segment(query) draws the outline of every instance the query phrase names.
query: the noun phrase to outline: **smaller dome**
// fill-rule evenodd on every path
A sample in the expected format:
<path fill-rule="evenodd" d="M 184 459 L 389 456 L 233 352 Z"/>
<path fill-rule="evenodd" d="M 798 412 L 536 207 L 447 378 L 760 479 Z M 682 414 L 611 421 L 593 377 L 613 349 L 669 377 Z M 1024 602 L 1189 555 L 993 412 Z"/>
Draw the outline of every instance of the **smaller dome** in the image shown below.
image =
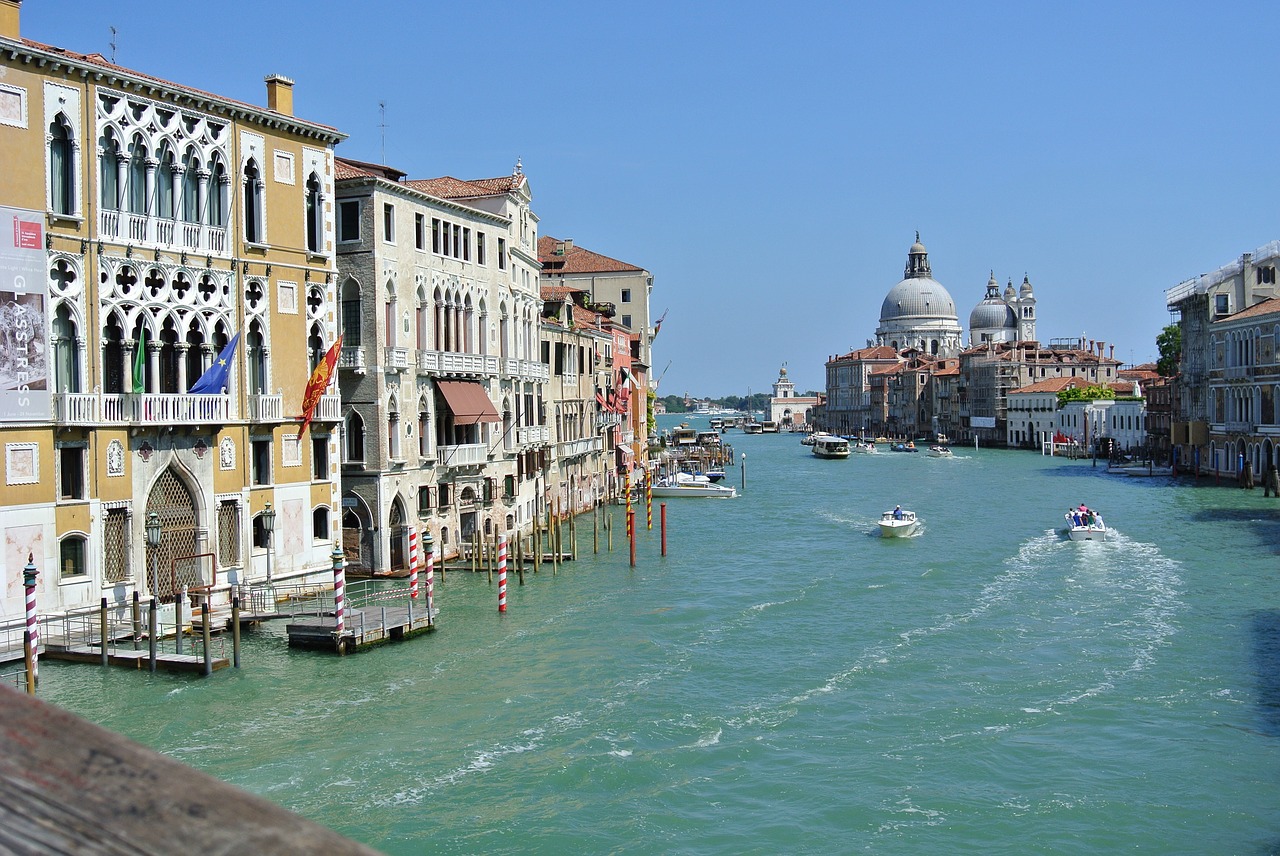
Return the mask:
<path fill-rule="evenodd" d="M 971 331 L 1010 328 L 1015 328 L 1017 324 L 1017 317 L 1011 308 L 998 299 L 995 300 L 985 300 L 978 304 L 972 311 L 969 318 L 969 327 Z"/>
<path fill-rule="evenodd" d="M 1019 291 L 1019 296 L 1024 298 L 1032 294 L 1032 288 L 1027 275 L 1024 275 L 1024 279 Z"/>
<path fill-rule="evenodd" d="M 1004 292 L 1004 297 L 1006 301 L 1014 299 L 1016 295 L 1011 279 L 1009 280 Z"/>
<path fill-rule="evenodd" d="M 916 242 L 909 248 L 909 254 L 923 254 L 928 252 L 925 247 L 917 238 Z"/>

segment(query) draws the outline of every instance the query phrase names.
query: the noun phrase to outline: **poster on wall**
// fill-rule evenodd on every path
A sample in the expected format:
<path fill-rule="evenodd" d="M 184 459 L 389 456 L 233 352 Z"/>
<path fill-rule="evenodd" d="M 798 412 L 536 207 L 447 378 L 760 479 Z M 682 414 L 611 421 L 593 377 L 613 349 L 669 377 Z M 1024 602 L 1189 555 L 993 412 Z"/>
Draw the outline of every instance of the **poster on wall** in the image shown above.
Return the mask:
<path fill-rule="evenodd" d="M 49 298 L 46 270 L 47 257 L 44 245 L 44 216 L 42 212 L 0 206 L 0 421 L 48 421 L 50 417 L 50 356 L 48 342 L 48 309 Z"/>

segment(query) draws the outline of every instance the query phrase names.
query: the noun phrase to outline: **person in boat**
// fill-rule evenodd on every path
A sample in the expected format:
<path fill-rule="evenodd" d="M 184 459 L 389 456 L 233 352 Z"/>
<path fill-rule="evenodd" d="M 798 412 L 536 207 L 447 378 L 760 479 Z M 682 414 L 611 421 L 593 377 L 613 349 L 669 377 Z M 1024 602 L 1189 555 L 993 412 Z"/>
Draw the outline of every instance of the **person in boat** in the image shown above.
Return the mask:
<path fill-rule="evenodd" d="M 1067 515 L 1069 521 L 1073 527 L 1080 527 L 1080 515 L 1077 509 L 1069 509 Z"/>
<path fill-rule="evenodd" d="M 894 508 L 893 515 L 894 519 L 899 520 L 903 519 L 903 512 L 900 505 L 899 505 Z"/>

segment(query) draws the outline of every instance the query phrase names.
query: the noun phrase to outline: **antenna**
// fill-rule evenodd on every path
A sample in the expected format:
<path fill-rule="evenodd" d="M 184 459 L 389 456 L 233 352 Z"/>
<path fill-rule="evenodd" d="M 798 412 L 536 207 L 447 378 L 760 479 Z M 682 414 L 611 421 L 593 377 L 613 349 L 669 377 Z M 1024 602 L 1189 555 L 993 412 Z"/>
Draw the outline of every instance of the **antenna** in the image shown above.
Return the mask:
<path fill-rule="evenodd" d="M 385 130 L 388 127 L 385 122 L 385 101 L 379 101 L 380 120 L 378 127 L 379 127 L 381 136 L 381 162 L 386 165 L 385 146 Z"/>
<path fill-rule="evenodd" d="M 113 26 L 109 27 L 112 37 L 109 43 L 109 46 L 111 50 L 111 61 L 114 65 L 116 61 L 116 52 L 117 46 L 116 41 L 117 29 Z"/>

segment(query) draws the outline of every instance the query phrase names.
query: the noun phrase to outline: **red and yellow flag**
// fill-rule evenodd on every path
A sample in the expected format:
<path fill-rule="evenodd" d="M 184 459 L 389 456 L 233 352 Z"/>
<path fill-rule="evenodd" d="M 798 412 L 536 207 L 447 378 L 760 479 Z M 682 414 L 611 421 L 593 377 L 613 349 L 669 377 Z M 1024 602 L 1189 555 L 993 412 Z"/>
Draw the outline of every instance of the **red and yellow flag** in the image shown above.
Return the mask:
<path fill-rule="evenodd" d="M 342 334 L 331 347 L 312 373 L 305 389 L 302 404 L 302 423 L 299 436 L 305 432 L 311 421 L 316 407 L 328 386 L 341 351 Z"/>

